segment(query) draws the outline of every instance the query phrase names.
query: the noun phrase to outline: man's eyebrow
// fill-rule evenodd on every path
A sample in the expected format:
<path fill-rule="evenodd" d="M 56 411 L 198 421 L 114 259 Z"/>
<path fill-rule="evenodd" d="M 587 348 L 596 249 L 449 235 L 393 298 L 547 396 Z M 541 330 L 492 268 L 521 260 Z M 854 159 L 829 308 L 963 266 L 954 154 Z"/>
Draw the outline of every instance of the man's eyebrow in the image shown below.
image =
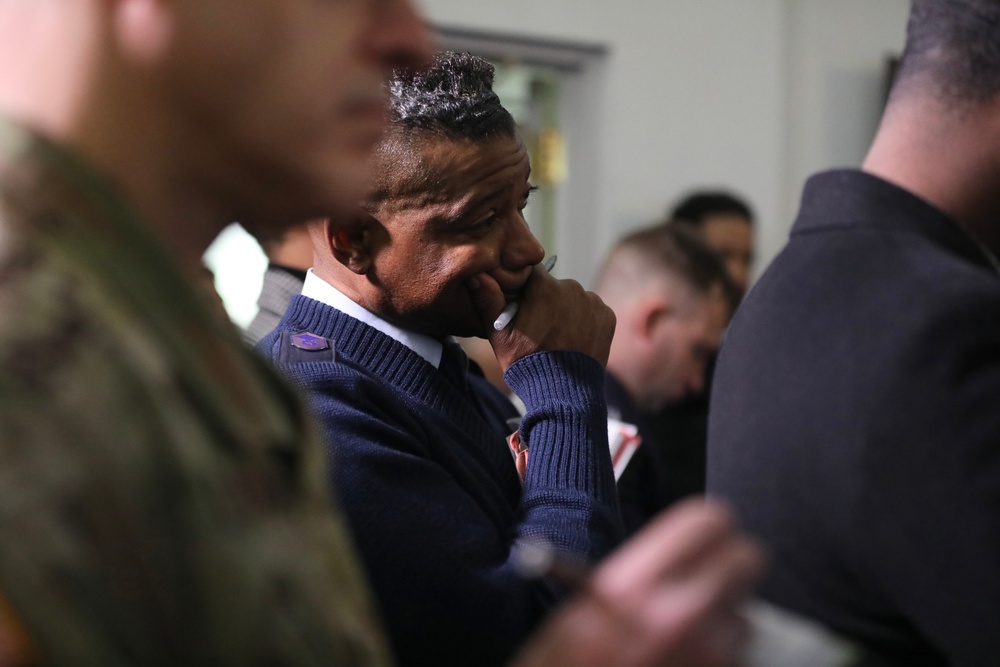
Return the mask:
<path fill-rule="evenodd" d="M 487 194 L 480 198 L 470 203 L 466 210 L 473 210 L 507 194 L 514 186 L 502 185 L 492 192 Z M 530 179 L 530 168 L 529 168 L 527 177 L 525 180 L 526 187 L 531 188 Z"/>
<path fill-rule="evenodd" d="M 510 186 L 501 186 L 495 190 L 472 202 L 470 204 L 467 208 L 469 210 L 475 209 L 503 196 L 510 190 Z"/>
<path fill-rule="evenodd" d="M 509 190 L 509 186 L 501 186 L 495 190 L 480 197 L 466 204 L 462 204 L 460 210 L 453 215 L 441 216 L 440 222 L 446 225 L 459 224 L 463 222 L 465 218 L 495 200 L 499 199 L 505 195 Z"/>
<path fill-rule="evenodd" d="M 440 220 L 443 224 L 457 224 L 462 222 L 466 216 L 491 202 L 504 196 L 515 186 L 502 185 L 494 190 L 470 202 L 466 205 L 462 205 L 461 211 L 453 216 L 442 216 Z M 525 180 L 525 185 L 529 191 L 535 189 L 531 186 L 530 179 L 531 171 L 529 167 L 527 176 Z"/>

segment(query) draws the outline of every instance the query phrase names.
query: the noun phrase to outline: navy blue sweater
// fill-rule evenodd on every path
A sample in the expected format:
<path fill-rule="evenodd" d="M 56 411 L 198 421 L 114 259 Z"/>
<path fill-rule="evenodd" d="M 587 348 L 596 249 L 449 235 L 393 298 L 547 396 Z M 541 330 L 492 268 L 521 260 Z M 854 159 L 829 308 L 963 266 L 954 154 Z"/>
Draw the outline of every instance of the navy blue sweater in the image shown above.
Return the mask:
<path fill-rule="evenodd" d="M 402 665 L 502 665 L 558 599 L 548 584 L 520 579 L 511 566 L 511 547 L 519 536 L 540 535 L 589 562 L 601 558 L 621 540 L 622 530 L 607 442 L 603 368 L 588 356 L 571 352 L 533 354 L 513 364 L 504 378 L 528 407 L 520 429 L 530 451 L 523 491 L 505 440 L 505 420 L 516 414 L 503 397 L 482 379 L 470 375 L 470 390 L 464 392 L 420 356 L 393 339 L 338 310 L 301 295 L 295 297 L 279 327 L 259 345 L 310 397 L 323 425 L 331 457 L 330 475 L 379 602 L 396 657 Z M 312 361 L 310 353 L 282 356 L 283 338 L 305 331 L 333 340 L 336 360 Z"/>

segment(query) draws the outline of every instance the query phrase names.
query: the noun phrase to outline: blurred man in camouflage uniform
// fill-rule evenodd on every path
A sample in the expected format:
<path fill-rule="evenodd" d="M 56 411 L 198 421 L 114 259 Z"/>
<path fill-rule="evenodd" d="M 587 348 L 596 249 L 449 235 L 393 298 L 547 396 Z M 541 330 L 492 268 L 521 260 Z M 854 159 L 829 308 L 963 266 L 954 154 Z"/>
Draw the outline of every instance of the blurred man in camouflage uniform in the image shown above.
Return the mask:
<path fill-rule="evenodd" d="M 366 154 L 383 129 L 383 72 L 392 66 L 418 64 L 430 54 L 421 19 L 406 2 L 276 2 L 272 0 L 76 0 L 0 0 L 0 105 L 8 121 L 0 129 L 0 555 L 0 590 L 45 663 L 78 665 L 283 664 L 378 664 L 390 661 L 339 517 L 331 517 L 320 448 L 294 397 L 243 346 L 229 324 L 214 317 L 188 283 L 207 244 L 229 220 L 253 215 L 266 220 L 295 220 L 344 208 L 364 186 Z"/>
<path fill-rule="evenodd" d="M 391 663 L 365 586 L 324 484 L 322 453 L 294 395 L 243 348 L 234 329 L 210 310 L 189 284 L 205 247 L 230 220 L 256 220 L 277 225 L 342 211 L 364 192 L 368 151 L 384 127 L 381 84 L 386 68 L 424 62 L 429 46 L 421 20 L 407 0 L 0 0 L 0 241 L 0 621 L 0 661 L 76 665 L 374 665 Z M 734 536 L 717 508 L 693 508 L 648 533 L 598 573 L 592 594 L 571 605 L 536 640 L 524 664 L 545 664 L 571 650 L 586 664 L 627 640 L 630 664 L 651 664 L 667 652 L 692 665 L 732 644 L 740 626 L 728 618 L 757 567 L 756 552 Z"/>

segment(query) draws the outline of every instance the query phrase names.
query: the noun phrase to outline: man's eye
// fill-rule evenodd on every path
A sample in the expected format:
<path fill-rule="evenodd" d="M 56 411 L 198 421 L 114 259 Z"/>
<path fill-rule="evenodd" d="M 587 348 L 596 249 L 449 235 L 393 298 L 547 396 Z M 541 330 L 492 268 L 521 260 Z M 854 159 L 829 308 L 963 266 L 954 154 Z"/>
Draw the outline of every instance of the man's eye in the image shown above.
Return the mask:
<path fill-rule="evenodd" d="M 535 186 L 530 186 L 519 203 L 518 208 L 519 210 L 523 210 L 527 206 L 530 195 L 539 189 Z"/>
<path fill-rule="evenodd" d="M 469 230 L 475 233 L 480 233 L 488 231 L 496 224 L 499 218 L 495 213 L 486 218 L 478 221 L 469 226 Z"/>

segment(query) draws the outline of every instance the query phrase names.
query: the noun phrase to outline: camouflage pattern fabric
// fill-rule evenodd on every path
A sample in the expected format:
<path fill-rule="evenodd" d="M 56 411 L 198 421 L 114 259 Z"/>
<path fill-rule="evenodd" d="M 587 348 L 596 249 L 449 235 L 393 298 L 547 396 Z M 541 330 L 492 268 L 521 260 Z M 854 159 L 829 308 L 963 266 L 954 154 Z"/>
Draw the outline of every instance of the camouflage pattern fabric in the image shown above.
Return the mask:
<path fill-rule="evenodd" d="M 244 348 L 234 327 L 215 314 L 184 280 L 179 268 L 109 185 L 66 151 L 12 125 L 0 122 L 0 541 L 0 591 L 46 665 L 383 665 L 391 663 L 367 590 L 341 520 L 331 509 L 321 445 L 297 398 L 269 367 Z"/>

